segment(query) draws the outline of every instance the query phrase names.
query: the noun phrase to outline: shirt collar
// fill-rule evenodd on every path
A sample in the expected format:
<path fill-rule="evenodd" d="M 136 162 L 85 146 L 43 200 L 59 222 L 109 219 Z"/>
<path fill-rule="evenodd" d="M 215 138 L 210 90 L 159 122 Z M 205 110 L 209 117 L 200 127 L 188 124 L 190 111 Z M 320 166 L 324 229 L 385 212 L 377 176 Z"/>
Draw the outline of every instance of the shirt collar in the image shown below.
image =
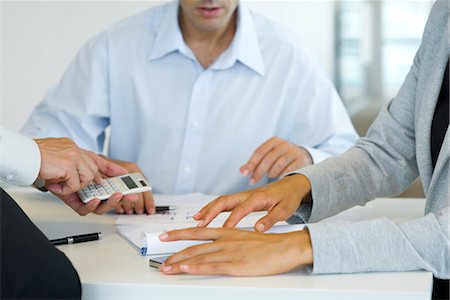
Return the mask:
<path fill-rule="evenodd" d="M 178 1 L 172 1 L 172 2 L 164 6 L 164 10 L 162 14 L 161 22 L 152 48 L 148 57 L 149 60 L 153 60 L 161 58 L 170 53 L 175 51 L 179 51 L 189 57 L 195 59 L 191 50 L 187 46 L 184 41 L 181 31 L 179 27 L 178 14 L 179 6 Z"/>
<path fill-rule="evenodd" d="M 213 65 L 214 68 L 221 69 L 232 66 L 237 60 L 262 76 L 265 74 L 265 67 L 260 47 L 259 45 L 257 32 L 253 18 L 250 12 L 241 1 L 238 8 L 237 28 L 234 39 L 229 47 L 219 58 Z"/>
<path fill-rule="evenodd" d="M 236 33 L 231 44 L 211 66 L 212 69 L 224 69 L 232 67 L 238 61 L 250 68 L 262 76 L 265 74 L 265 67 L 257 37 L 257 33 L 253 18 L 249 10 L 240 2 L 238 9 L 238 17 Z M 179 51 L 191 59 L 195 59 L 194 55 L 185 43 L 179 26 L 178 15 L 179 5 L 178 1 L 173 1 L 165 6 L 160 25 L 153 47 L 148 58 L 150 60 L 158 59 L 174 51 Z"/>

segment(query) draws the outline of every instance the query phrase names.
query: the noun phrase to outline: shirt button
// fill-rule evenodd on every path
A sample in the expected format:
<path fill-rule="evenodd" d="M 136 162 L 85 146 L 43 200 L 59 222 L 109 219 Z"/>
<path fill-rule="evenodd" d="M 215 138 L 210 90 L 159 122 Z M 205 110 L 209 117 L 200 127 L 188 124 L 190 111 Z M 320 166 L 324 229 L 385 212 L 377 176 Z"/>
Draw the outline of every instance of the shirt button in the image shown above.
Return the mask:
<path fill-rule="evenodd" d="M 187 166 L 184 168 L 185 173 L 186 172 L 187 173 L 191 173 L 191 168 Z"/>

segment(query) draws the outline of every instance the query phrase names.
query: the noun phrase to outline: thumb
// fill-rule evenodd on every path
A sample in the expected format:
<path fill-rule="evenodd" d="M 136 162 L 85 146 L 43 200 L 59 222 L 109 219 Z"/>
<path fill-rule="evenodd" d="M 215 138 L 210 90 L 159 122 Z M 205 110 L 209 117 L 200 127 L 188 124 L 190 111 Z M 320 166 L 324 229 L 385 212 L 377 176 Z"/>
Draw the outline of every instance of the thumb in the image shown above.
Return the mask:
<path fill-rule="evenodd" d="M 64 180 L 60 181 L 53 182 L 49 184 L 46 187 L 50 192 L 61 195 L 68 195 L 76 192 L 82 188 L 81 184 L 80 179 L 77 172 L 73 170 L 68 170 L 64 176 Z"/>
<path fill-rule="evenodd" d="M 254 227 L 255 231 L 260 232 L 264 232 L 271 228 L 273 225 L 279 221 L 283 221 L 286 219 L 285 215 L 284 210 L 279 207 L 280 206 L 276 206 L 270 211 L 269 211 L 267 215 L 261 218 L 256 222 Z"/>
<path fill-rule="evenodd" d="M 254 228 L 256 232 L 264 232 L 271 228 L 277 221 L 274 222 L 273 220 L 270 220 L 267 216 L 262 218 L 256 222 Z"/>
<path fill-rule="evenodd" d="M 63 192 L 63 184 L 57 183 L 53 183 L 46 186 L 47 190 L 54 194 L 59 195 L 61 195 Z"/>

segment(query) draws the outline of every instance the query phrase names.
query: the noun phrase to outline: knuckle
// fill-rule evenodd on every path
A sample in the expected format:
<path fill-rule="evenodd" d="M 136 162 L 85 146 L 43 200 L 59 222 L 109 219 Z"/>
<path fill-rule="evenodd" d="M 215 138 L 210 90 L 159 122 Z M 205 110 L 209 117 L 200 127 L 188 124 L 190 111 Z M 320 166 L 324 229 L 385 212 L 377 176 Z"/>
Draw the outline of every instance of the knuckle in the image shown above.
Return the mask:
<path fill-rule="evenodd" d="M 277 162 L 275 163 L 275 167 L 280 168 L 281 168 L 285 167 L 288 163 L 289 162 L 287 158 L 284 156 L 280 158 L 279 158 Z"/>
<path fill-rule="evenodd" d="M 258 191 L 254 193 L 252 197 L 254 199 L 252 200 L 258 202 L 262 201 L 264 201 L 268 198 L 267 197 L 265 193 L 261 191 Z"/>
<path fill-rule="evenodd" d="M 253 153 L 252 161 L 257 159 L 258 158 L 263 156 L 263 150 L 259 148 L 255 150 L 254 155 Z"/>
<path fill-rule="evenodd" d="M 193 256 L 196 255 L 197 252 L 195 247 L 190 247 L 186 249 L 185 250 L 185 254 L 189 256 Z"/>
<path fill-rule="evenodd" d="M 263 203 L 264 206 L 268 208 L 272 206 L 271 203 L 272 202 L 273 202 L 270 196 L 265 192 L 261 191 L 260 193 L 259 191 L 255 198 L 255 201 L 258 201 L 259 203 Z"/>
<path fill-rule="evenodd" d="M 281 140 L 280 138 L 280 146 L 284 148 L 290 147 L 291 145 L 288 141 L 284 140 Z"/>
<path fill-rule="evenodd" d="M 69 146 L 73 146 L 75 144 L 70 138 L 66 137 L 62 137 L 61 140 L 61 142 L 68 144 Z"/>
<path fill-rule="evenodd" d="M 260 165 L 263 168 L 273 164 L 274 160 L 275 162 L 276 157 L 273 152 L 269 152 L 263 160 Z"/>
<path fill-rule="evenodd" d="M 268 153 L 265 158 L 262 162 L 262 165 L 267 164 L 269 162 L 273 161 L 275 158 L 274 154 L 272 151 Z"/>
<path fill-rule="evenodd" d="M 209 203 L 213 205 L 224 201 L 228 201 L 227 200 L 229 197 L 229 195 L 222 195 L 220 196 L 211 202 Z"/>
<path fill-rule="evenodd" d="M 216 202 L 214 206 L 216 207 L 223 208 L 226 206 L 233 205 L 233 197 L 230 195 L 225 195 L 221 200 Z"/>

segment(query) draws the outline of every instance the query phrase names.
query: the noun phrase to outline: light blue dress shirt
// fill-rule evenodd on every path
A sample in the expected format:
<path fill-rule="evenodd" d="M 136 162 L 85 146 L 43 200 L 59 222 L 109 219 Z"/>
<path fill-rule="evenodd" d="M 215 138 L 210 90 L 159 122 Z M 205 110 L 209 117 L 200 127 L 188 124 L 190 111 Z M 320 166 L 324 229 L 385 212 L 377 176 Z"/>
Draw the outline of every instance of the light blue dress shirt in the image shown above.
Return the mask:
<path fill-rule="evenodd" d="M 81 147 L 100 152 L 104 146 L 106 128 L 110 125 L 109 156 L 114 159 L 136 162 L 148 178 L 156 193 L 179 194 L 198 192 L 217 194 L 236 192 L 251 188 L 248 179 L 240 174 L 239 169 L 251 156 L 257 147 L 272 136 L 277 136 L 307 148 L 315 162 L 342 153 L 355 143 L 357 136 L 342 103 L 333 86 L 320 72 L 311 58 L 288 30 L 249 10 L 241 3 L 238 9 L 238 24 L 235 36 L 229 48 L 206 70 L 202 67 L 184 41 L 178 25 L 178 2 L 172 2 L 144 12 L 117 23 L 88 42 L 80 51 L 58 84 L 48 92 L 25 124 L 23 132 L 32 136 L 69 136 Z M 264 178 L 259 184 L 267 183 L 268 179 Z"/>

